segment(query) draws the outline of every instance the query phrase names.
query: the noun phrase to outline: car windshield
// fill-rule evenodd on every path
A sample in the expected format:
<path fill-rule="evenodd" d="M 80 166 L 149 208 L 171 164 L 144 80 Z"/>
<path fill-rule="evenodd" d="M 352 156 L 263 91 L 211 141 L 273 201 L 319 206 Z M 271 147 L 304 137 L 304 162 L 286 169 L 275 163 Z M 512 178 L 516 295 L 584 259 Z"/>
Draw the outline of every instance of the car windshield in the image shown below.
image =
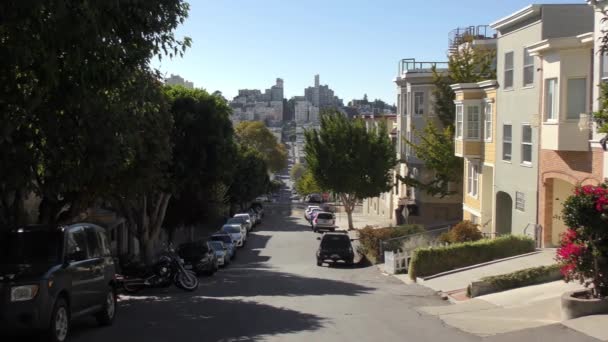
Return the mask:
<path fill-rule="evenodd" d="M 230 236 L 226 235 L 215 235 L 211 237 L 212 242 L 213 241 L 220 241 L 226 244 L 230 244 L 232 243 L 232 239 Z"/>
<path fill-rule="evenodd" d="M 222 230 L 228 233 L 234 234 L 236 233 L 240 233 L 241 231 L 241 230 L 238 226 L 228 225 L 224 225 L 222 228 Z"/>
<path fill-rule="evenodd" d="M 249 219 L 248 218 L 246 215 L 248 214 L 238 214 L 233 217 L 235 218 L 241 218 L 245 220 Z"/>
<path fill-rule="evenodd" d="M 348 236 L 342 235 L 325 235 L 321 243 L 321 248 L 345 248 L 350 247 L 350 240 Z"/>
<path fill-rule="evenodd" d="M 317 216 L 318 219 L 332 219 L 333 217 L 333 215 L 328 213 L 319 213 Z"/>
<path fill-rule="evenodd" d="M 236 218 L 231 218 L 226 222 L 229 224 L 240 224 L 245 221 L 245 219 L 241 217 L 234 217 Z"/>
<path fill-rule="evenodd" d="M 58 262 L 61 256 L 62 240 L 62 236 L 61 232 L 39 231 L 20 231 L 8 233 L 1 236 L 0 241 L 0 263 L 10 264 L 39 263 Z"/>
<path fill-rule="evenodd" d="M 214 249 L 212 250 L 218 251 L 222 251 L 224 248 L 224 246 L 222 242 L 220 241 L 210 241 L 210 246 Z"/>

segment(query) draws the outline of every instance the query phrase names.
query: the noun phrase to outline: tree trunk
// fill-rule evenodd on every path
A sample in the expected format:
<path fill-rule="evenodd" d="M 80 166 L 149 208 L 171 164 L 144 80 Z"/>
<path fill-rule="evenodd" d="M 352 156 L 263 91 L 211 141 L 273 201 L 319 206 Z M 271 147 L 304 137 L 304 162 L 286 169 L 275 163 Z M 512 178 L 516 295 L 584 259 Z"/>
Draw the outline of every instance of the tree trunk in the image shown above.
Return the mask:
<path fill-rule="evenodd" d="M 141 247 L 142 256 L 142 260 L 146 265 L 150 265 L 153 263 L 154 255 L 154 241 L 148 238 L 144 237 L 143 237 L 139 239 L 139 240 Z"/>
<path fill-rule="evenodd" d="M 354 228 L 352 217 L 352 213 L 354 208 L 354 203 L 355 199 L 354 196 L 351 196 L 347 194 L 339 194 L 340 199 L 341 198 L 345 211 L 347 215 L 348 225 L 348 230 L 353 230 Z"/>

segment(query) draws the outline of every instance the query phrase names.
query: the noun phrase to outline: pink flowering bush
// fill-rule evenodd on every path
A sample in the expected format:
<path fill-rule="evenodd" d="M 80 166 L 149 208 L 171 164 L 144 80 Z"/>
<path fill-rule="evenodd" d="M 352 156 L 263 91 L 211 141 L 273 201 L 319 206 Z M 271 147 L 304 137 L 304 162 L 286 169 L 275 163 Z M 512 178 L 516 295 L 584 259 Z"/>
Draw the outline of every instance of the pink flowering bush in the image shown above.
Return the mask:
<path fill-rule="evenodd" d="M 562 265 L 561 271 L 567 281 L 579 281 L 591 290 L 593 297 L 599 298 L 608 297 L 608 184 L 597 186 L 588 185 L 576 187 L 574 195 L 570 196 L 564 203 L 564 207 L 562 212 L 564 223 L 570 227 L 561 237 L 561 245 L 557 252 L 556 258 Z"/>

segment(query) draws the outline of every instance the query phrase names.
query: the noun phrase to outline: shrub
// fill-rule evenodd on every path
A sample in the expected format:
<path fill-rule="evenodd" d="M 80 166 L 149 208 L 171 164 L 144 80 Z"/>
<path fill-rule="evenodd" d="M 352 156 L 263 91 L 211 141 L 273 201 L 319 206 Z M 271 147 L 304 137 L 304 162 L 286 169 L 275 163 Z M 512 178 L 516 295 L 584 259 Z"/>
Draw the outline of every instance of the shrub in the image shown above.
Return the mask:
<path fill-rule="evenodd" d="M 535 251 L 535 244 L 534 240 L 528 237 L 509 235 L 490 240 L 488 239 L 472 242 L 456 243 L 448 246 L 420 248 L 414 251 L 410 260 L 409 270 L 410 278 L 415 279 L 416 277 L 427 276 L 459 268 L 508 257 Z"/>
<path fill-rule="evenodd" d="M 363 254 L 373 263 L 377 263 L 380 258 L 379 252 L 380 250 L 380 242 L 386 240 L 394 238 L 423 232 L 425 231 L 423 227 L 419 225 L 402 225 L 404 226 L 380 228 L 375 228 L 368 226 L 358 231 L 360 244 L 359 251 Z M 396 242 L 394 246 L 389 245 L 387 250 L 397 249 L 401 247 L 400 242 Z"/>
<path fill-rule="evenodd" d="M 451 243 L 465 242 L 482 240 L 483 236 L 478 225 L 471 222 L 471 221 L 466 220 L 459 223 L 452 228 L 449 233 L 452 239 Z"/>
<path fill-rule="evenodd" d="M 560 272 L 560 265 L 558 264 L 547 266 L 540 266 L 517 271 L 511 273 L 494 276 L 485 277 L 479 280 L 485 282 L 491 291 L 485 291 L 484 294 L 499 292 L 521 287 L 545 283 L 558 280 L 563 278 Z M 470 297 L 471 295 L 471 286 L 469 285 L 467 292 Z"/>

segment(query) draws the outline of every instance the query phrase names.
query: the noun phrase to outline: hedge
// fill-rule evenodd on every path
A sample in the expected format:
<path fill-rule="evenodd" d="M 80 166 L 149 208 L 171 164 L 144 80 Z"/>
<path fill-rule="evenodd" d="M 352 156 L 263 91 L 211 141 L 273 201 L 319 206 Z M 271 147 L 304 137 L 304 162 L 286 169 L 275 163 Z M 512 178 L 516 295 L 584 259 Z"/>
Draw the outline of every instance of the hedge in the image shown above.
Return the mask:
<path fill-rule="evenodd" d="M 424 232 L 424 227 L 417 225 L 401 225 L 403 226 L 380 228 L 366 227 L 358 231 L 360 244 L 359 251 L 361 254 L 365 255 L 368 260 L 373 263 L 377 263 L 380 259 L 379 250 L 380 242 L 389 239 Z"/>
<path fill-rule="evenodd" d="M 448 246 L 420 248 L 414 251 L 410 260 L 409 271 L 410 278 L 415 280 L 418 277 L 428 276 L 451 270 L 499 259 L 531 252 L 535 251 L 535 244 L 534 240 L 528 237 L 510 235 L 491 239 L 480 240 L 474 242 L 456 243 Z"/>
<path fill-rule="evenodd" d="M 550 282 L 564 279 L 560 271 L 561 265 L 557 264 L 546 266 L 540 266 L 517 271 L 511 273 L 494 276 L 485 277 L 467 287 L 467 293 L 470 298 L 472 293 L 473 292 L 477 292 L 476 296 L 492 293 L 499 292 L 522 287 Z M 477 286 L 476 290 L 472 292 L 472 286 Z"/>

